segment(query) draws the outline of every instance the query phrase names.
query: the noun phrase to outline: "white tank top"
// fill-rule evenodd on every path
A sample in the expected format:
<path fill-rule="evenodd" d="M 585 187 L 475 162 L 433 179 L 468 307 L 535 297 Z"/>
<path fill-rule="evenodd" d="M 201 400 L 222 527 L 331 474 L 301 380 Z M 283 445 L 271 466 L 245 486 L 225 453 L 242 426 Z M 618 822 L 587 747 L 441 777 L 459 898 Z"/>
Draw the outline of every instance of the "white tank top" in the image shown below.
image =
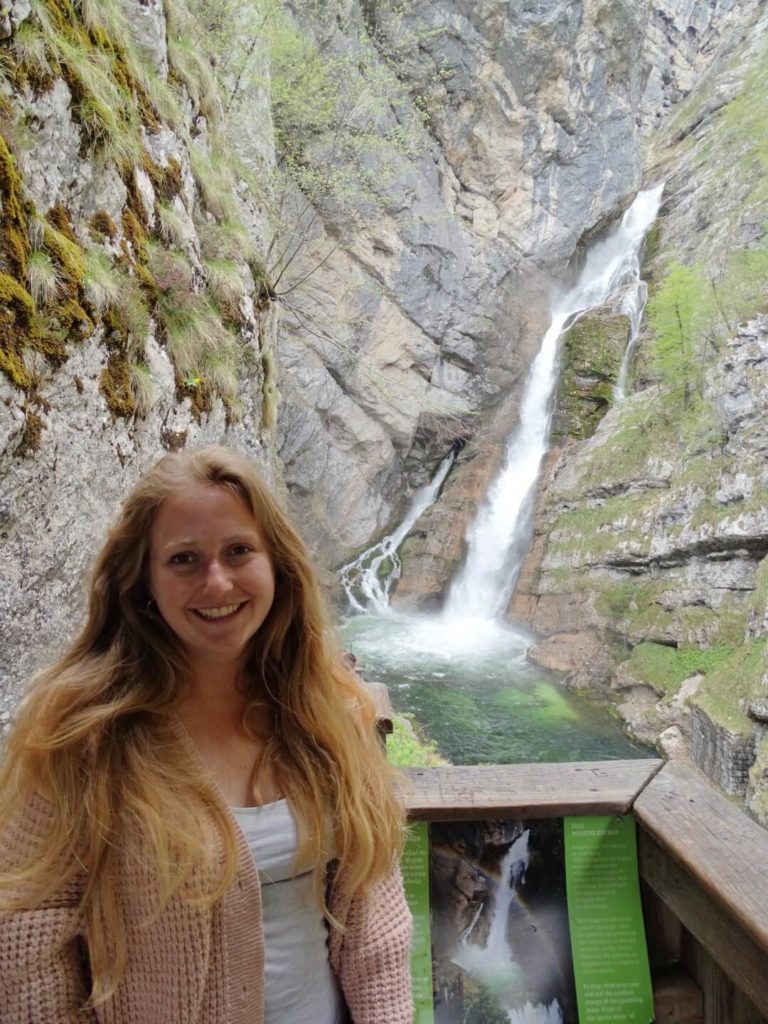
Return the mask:
<path fill-rule="evenodd" d="M 293 815 L 286 799 L 256 807 L 229 807 L 246 837 L 257 867 L 260 882 L 265 953 L 265 1024 L 342 1024 L 348 1019 L 337 981 L 328 961 L 327 927 L 314 892 L 312 870 L 294 876 L 294 864 L 298 846 L 298 833 Z"/>

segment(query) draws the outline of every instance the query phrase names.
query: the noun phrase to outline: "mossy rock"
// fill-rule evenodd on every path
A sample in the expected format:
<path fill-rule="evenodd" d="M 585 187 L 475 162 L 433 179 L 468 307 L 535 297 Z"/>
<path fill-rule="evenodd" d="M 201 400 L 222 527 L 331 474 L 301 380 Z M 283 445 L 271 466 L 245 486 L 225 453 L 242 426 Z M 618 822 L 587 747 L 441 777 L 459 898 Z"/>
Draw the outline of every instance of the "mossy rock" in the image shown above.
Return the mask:
<path fill-rule="evenodd" d="M 695 702 L 714 723 L 737 733 L 751 734 L 754 730 L 754 725 L 742 708 L 744 701 L 760 692 L 766 668 L 765 650 L 768 639 L 762 638 L 741 646 L 706 676 L 695 698 Z"/>
<path fill-rule="evenodd" d="M 116 416 L 128 417 L 134 414 L 136 410 L 136 404 L 132 392 L 130 367 L 124 356 L 116 351 L 110 354 L 107 365 L 101 372 L 99 386 L 99 390 L 111 412 Z"/>
<path fill-rule="evenodd" d="M 556 401 L 554 432 L 556 436 L 584 439 L 593 435 L 598 424 L 610 407 L 630 332 L 630 321 L 626 315 L 597 311 L 580 318 L 567 332 L 563 340 L 561 378 Z"/>
<path fill-rule="evenodd" d="M 667 698 L 672 697 L 678 690 L 683 681 L 696 674 L 706 675 L 714 671 L 735 653 L 732 647 L 720 646 L 703 649 L 684 649 L 644 641 L 636 646 L 626 664 L 634 677 L 647 683 Z"/>
<path fill-rule="evenodd" d="M 28 252 L 27 229 L 28 218 L 22 193 L 22 181 L 17 169 L 15 159 L 11 153 L 4 137 L 0 134 L 0 209 L 2 216 L 0 235 L 0 270 L 21 280 L 26 278 Z"/>

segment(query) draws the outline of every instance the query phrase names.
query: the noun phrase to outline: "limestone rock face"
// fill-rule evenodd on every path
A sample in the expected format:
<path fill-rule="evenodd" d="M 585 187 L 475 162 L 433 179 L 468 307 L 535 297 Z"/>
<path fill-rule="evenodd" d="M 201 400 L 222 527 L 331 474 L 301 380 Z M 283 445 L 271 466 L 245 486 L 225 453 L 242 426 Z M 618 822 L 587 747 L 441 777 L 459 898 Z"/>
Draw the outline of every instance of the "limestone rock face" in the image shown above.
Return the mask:
<path fill-rule="evenodd" d="M 115 406 L 114 331 L 92 283 L 79 283 L 89 325 L 66 336 L 58 362 L 30 349 L 0 380 L 0 557 L 0 633 L 4 654 L 0 712 L 7 713 L 24 678 L 68 642 L 82 606 L 82 574 L 120 498 L 144 466 L 166 450 L 222 440 L 249 451 L 289 499 L 315 552 L 326 566 L 337 566 L 398 521 L 414 489 L 426 482 L 451 446 L 465 445 L 438 503 L 421 518 L 407 544 L 397 600 L 408 606 L 439 602 L 462 554 L 466 527 L 499 464 L 504 440 L 515 423 L 523 383 L 546 326 L 552 289 L 573 279 L 585 242 L 623 209 L 643 180 L 644 145 L 670 105 L 685 97 L 724 45 L 736 46 L 758 0 L 557 0 L 544 4 L 422 0 L 406 5 L 400 33 L 382 43 L 381 74 L 391 48 L 410 97 L 380 110 L 382 130 L 395 130 L 421 111 L 409 148 L 359 157 L 376 188 L 354 231 L 333 203 L 310 213 L 301 232 L 279 241 L 299 251 L 284 281 L 268 281 L 275 258 L 274 211 L 306 206 L 301 194 L 273 195 L 276 166 L 269 63 L 263 53 L 248 83 L 226 70 L 220 96 L 207 95 L 206 61 L 198 65 L 203 83 L 173 67 L 173 38 L 161 0 L 128 0 L 132 44 L 143 54 L 147 98 L 130 138 L 117 137 L 119 160 L 97 147 L 70 77 L 40 74 L 0 83 L 1 132 L 12 140 L 26 203 L 72 232 L 74 246 L 118 266 L 134 266 L 147 239 L 174 256 L 157 277 L 172 280 L 181 259 L 191 292 L 199 296 L 217 273 L 205 246 L 235 219 L 242 229 L 219 305 L 232 305 L 241 370 L 233 384 L 220 364 L 209 369 L 220 390 L 203 402 L 193 359 L 185 371 L 156 314 L 142 327 L 143 368 Z M 720 409 L 728 458 L 748 458 L 741 471 L 731 472 L 712 456 L 712 472 L 683 484 L 675 459 L 663 446 L 629 478 L 594 471 L 584 486 L 577 461 L 605 451 L 619 420 L 610 410 L 591 437 L 562 461 L 534 543 L 542 564 L 525 569 L 521 596 L 536 627 L 548 633 L 547 616 L 561 615 L 559 632 L 599 627 L 609 620 L 600 590 L 563 586 L 563 573 L 660 581 L 657 618 L 647 627 L 631 621 L 631 598 L 625 601 L 626 635 L 670 638 L 711 635 L 711 615 L 685 617 L 679 609 L 719 609 L 747 600 L 767 528 L 759 496 L 764 480 L 761 411 L 765 324 L 754 317 L 723 352 L 713 403 Z M 558 518 L 581 503 L 598 510 L 609 495 L 644 496 L 669 498 L 658 515 L 637 511 L 635 534 L 628 538 L 619 517 L 598 523 L 601 550 L 577 557 Z M 681 247 L 692 232 L 721 245 L 711 190 L 685 204 L 697 147 L 689 147 L 674 166 L 667 225 Z M 328 54 L 355 51 L 373 4 L 349 0 L 311 29 Z M 733 86 L 718 78 L 702 108 L 679 128 L 700 143 Z M 27 0 L 0 3 L 0 39 L 10 48 L 20 27 L 35 15 Z M 578 399 L 594 404 L 594 374 L 584 365 Z M 152 391 L 137 410 L 136 379 Z M 765 610 L 749 606 L 755 631 Z M 10 208 L 3 178 L 2 213 Z"/>
<path fill-rule="evenodd" d="M 34 671 L 59 656 L 83 620 L 86 572 L 125 494 L 140 473 L 168 450 L 225 442 L 249 453 L 279 487 L 268 430 L 263 429 L 263 354 L 260 340 L 274 333 L 275 309 L 257 309 L 245 283 L 235 298 L 238 356 L 249 370 L 227 384 L 228 404 L 215 394 L 201 404 L 196 380 L 184 381 L 178 357 L 149 309 L 131 342 L 140 364 L 129 382 L 130 357 L 123 356 L 124 377 L 114 376 L 124 307 L 117 314 L 119 292 L 134 285 L 140 249 L 151 235 L 157 250 L 175 248 L 173 259 L 182 260 L 190 293 L 204 293 L 203 233 L 216 225 L 192 166 L 210 157 L 208 126 L 186 91 L 180 92 L 174 125 L 155 115 L 126 142 L 135 165 L 130 173 L 102 152 L 96 152 L 84 128 L 83 106 L 63 77 L 55 76 L 17 90 L 5 79 L 0 81 L 2 147 L 8 139 L 14 155 L 0 178 L 0 276 L 17 274 L 21 286 L 35 292 L 31 276 L 20 275 L 3 243 L 17 173 L 28 220 L 24 246 L 56 245 L 79 279 L 67 285 L 87 309 L 86 329 L 61 335 L 62 351 L 50 360 L 32 344 L 15 354 L 15 337 L 6 332 L 5 297 L 0 322 L 3 373 L 0 377 L 0 556 L 3 568 L 0 586 L 0 727 L 7 719 L 24 683 Z M 166 90 L 170 88 L 166 18 L 160 0 L 130 3 L 132 39 Z M 14 47 L 17 28 L 32 15 L 29 3 L 18 0 L 0 10 L 0 34 Z M 231 197 L 250 228 L 252 245 L 263 245 L 255 199 L 245 194 Z M 109 89 L 107 66 L 102 59 L 102 88 Z M 163 289 L 162 273 L 156 274 L 151 287 Z M 62 264 L 53 290 L 61 289 Z M 38 290 L 34 303 L 45 304 Z"/>
<path fill-rule="evenodd" d="M 670 676 L 659 691 L 658 676 L 637 674 L 638 658 L 614 668 L 611 687 L 622 696 L 619 710 L 636 736 L 652 741 L 663 734 L 675 755 L 688 755 L 728 792 L 745 795 L 755 815 L 765 821 L 762 703 L 766 676 L 766 584 L 768 545 L 767 473 L 768 439 L 764 410 L 768 395 L 768 320 L 762 311 L 766 244 L 762 227 L 766 206 L 760 177 L 752 158 L 757 133 L 740 112 L 753 104 L 752 76 L 764 73 L 759 43 L 768 25 L 764 10 L 732 7 L 721 13 L 734 32 L 722 36 L 719 55 L 659 134 L 650 141 L 650 177 L 666 177 L 663 207 L 648 247 L 649 327 L 641 337 L 629 396 L 613 405 L 587 440 L 565 440 L 550 462 L 539 492 L 534 542 L 510 611 L 551 639 L 542 645 L 545 655 L 554 644 L 561 663 L 578 658 L 579 646 L 596 632 L 659 651 L 678 651 L 681 669 L 698 649 L 703 656 L 696 686 L 675 690 Z M 678 358 L 688 338 L 697 354 L 697 367 Z M 689 313 L 682 310 L 683 292 L 690 285 L 697 294 Z M 705 273 L 708 291 L 695 283 L 695 272 Z M 708 18 L 716 6 L 701 5 Z"/>
<path fill-rule="evenodd" d="M 77 350 L 42 392 L 50 408 L 43 418 L 44 431 L 39 451 L 19 458 L 25 423 L 18 411 L 21 397 L 5 385 L 0 385 L 0 473 L 4 483 L 0 511 L 3 569 L 0 591 L 0 648 L 7 653 L 0 678 L 0 722 L 6 720 L 24 682 L 33 672 L 58 657 L 83 618 L 85 594 L 83 580 L 125 494 L 141 472 L 169 448 L 228 442 L 268 467 L 268 455 L 258 438 L 259 424 L 247 413 L 236 427 L 227 427 L 223 407 L 200 421 L 193 415 L 188 399 L 179 405 L 174 399 L 173 370 L 164 351 L 152 344 L 150 351 L 155 375 L 164 376 L 167 389 L 149 416 L 131 423 L 113 417 L 99 391 L 99 376 L 105 362 L 105 353 L 95 337 Z M 253 407 L 253 397 L 243 393 L 243 399 Z"/>
<path fill-rule="evenodd" d="M 428 25 L 432 32 L 420 43 L 419 66 L 405 64 L 423 95 L 444 178 L 443 199 L 448 215 L 465 222 L 471 249 L 487 261 L 503 245 L 519 270 L 504 311 L 494 290 L 480 298 L 480 309 L 491 331 L 482 353 L 473 344 L 462 344 L 464 378 L 462 385 L 476 457 L 459 459 L 436 507 L 423 517 L 406 543 L 404 565 L 395 600 L 409 606 L 438 604 L 463 550 L 463 537 L 475 509 L 466 504 L 484 488 L 475 481 L 491 479 L 497 463 L 498 421 L 504 418 L 511 429 L 524 375 L 507 369 L 509 357 L 497 347 L 508 323 L 518 329 L 506 343 L 517 352 L 534 354 L 547 324 L 547 280 L 568 279 L 567 265 L 584 235 L 605 226 L 638 186 L 643 134 L 654 127 L 669 105 L 686 94 L 720 47 L 756 9 L 756 5 L 706 4 L 555 4 L 534 12 L 516 4 L 503 15 L 496 4 L 414 3 L 407 14 L 411 26 Z M 626 337 L 626 321 L 618 320 L 594 332 L 590 349 L 575 358 L 559 402 L 558 428 L 569 433 L 578 415 L 587 436 L 607 408 Z M 530 317 L 531 264 L 536 264 L 539 316 Z M 668 47 L 662 77 L 653 85 L 662 48 Z M 583 348 L 587 322 L 571 331 L 574 343 L 581 333 Z M 485 366 L 483 390 L 478 390 L 477 363 Z M 488 380 L 489 359 L 501 370 Z M 436 539 L 447 529 L 444 546 Z M 455 479 L 469 472 L 466 484 Z"/>

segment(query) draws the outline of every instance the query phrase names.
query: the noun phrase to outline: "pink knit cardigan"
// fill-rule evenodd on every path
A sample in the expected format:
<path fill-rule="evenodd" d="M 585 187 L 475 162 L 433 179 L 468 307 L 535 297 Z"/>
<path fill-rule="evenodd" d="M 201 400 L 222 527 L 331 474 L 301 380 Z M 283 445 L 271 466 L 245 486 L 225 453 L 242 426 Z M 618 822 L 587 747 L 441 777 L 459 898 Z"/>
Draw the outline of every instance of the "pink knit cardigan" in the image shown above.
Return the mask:
<path fill-rule="evenodd" d="M 213 908 L 204 909 L 177 895 L 158 918 L 151 917 L 152 868 L 127 856 L 120 861 L 118 888 L 129 953 L 125 978 L 112 998 L 94 1009 L 82 1009 L 87 995 L 85 948 L 79 929 L 78 908 L 82 881 L 61 890 L 55 898 L 31 911 L 0 913 L 0 1024 L 262 1024 L 264 1017 L 263 965 L 264 951 L 258 874 L 244 835 L 238 828 L 238 865 L 236 883 Z M 339 871 L 329 893 L 329 910 L 346 927 L 343 934 L 334 929 L 329 938 L 330 962 L 339 979 L 354 1024 L 412 1024 L 413 1012 L 410 989 L 410 919 L 399 871 L 377 884 L 364 899 L 345 893 L 343 869 Z M 51 824 L 53 809 L 41 800 L 32 799 L 24 819 L 0 837 L 0 865 L 13 863 L 30 851 L 39 849 Z"/>

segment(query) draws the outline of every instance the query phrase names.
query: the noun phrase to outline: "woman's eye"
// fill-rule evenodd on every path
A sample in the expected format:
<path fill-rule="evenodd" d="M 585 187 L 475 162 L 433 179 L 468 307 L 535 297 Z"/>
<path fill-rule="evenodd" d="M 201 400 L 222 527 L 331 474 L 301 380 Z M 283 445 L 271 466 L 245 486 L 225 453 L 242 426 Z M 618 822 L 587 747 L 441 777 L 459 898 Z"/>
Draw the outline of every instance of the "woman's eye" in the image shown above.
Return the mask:
<path fill-rule="evenodd" d="M 169 560 L 169 564 L 178 566 L 191 564 L 194 560 L 195 556 L 192 552 L 180 552 L 171 556 Z"/>
<path fill-rule="evenodd" d="M 241 556 L 251 552 L 253 548 L 246 544 L 236 544 L 230 549 L 230 553 L 235 556 Z"/>

